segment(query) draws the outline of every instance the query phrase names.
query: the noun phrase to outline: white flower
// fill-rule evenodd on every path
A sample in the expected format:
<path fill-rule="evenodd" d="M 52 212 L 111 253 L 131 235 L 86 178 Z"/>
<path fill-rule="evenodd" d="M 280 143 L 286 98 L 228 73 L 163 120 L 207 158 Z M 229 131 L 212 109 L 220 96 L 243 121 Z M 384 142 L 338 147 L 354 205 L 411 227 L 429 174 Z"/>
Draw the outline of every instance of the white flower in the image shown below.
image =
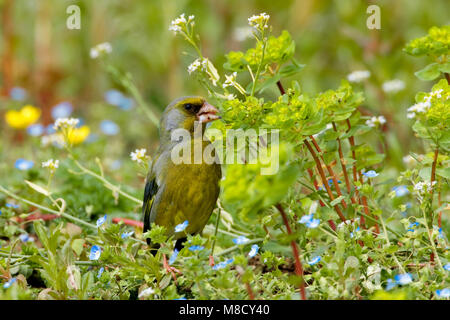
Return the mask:
<path fill-rule="evenodd" d="M 234 29 L 233 34 L 233 38 L 237 41 L 241 42 L 247 39 L 247 38 L 251 38 L 253 34 L 253 29 L 252 27 L 244 26 L 242 27 L 238 27 Z"/>
<path fill-rule="evenodd" d="M 224 97 L 228 100 L 233 100 L 237 97 L 236 96 L 232 94 L 229 94 Z"/>
<path fill-rule="evenodd" d="M 79 123 L 79 119 L 73 118 L 57 118 L 54 124 L 54 128 L 55 130 L 59 130 L 69 128 L 74 128 Z"/>
<path fill-rule="evenodd" d="M 110 43 L 106 42 L 105 43 L 101 43 L 90 49 L 90 57 L 93 59 L 95 59 L 101 56 L 102 55 L 108 54 L 112 52 L 112 47 Z"/>
<path fill-rule="evenodd" d="M 248 18 L 248 22 L 250 26 L 259 29 L 264 29 L 268 28 L 268 21 L 270 17 L 270 16 L 265 13 L 262 13 L 258 15 L 253 15 L 252 17 Z"/>
<path fill-rule="evenodd" d="M 140 298 L 145 298 L 149 296 L 155 292 L 154 289 L 149 287 L 150 288 L 147 288 L 140 292 L 138 296 Z"/>
<path fill-rule="evenodd" d="M 360 71 L 355 71 L 351 73 L 347 76 L 348 81 L 357 83 L 362 81 L 370 77 L 371 74 L 370 71 L 366 70 L 358 70 Z"/>
<path fill-rule="evenodd" d="M 436 183 L 436 181 L 433 181 L 433 183 L 429 182 L 419 182 L 415 184 L 414 185 L 414 190 L 420 195 L 430 192 Z"/>
<path fill-rule="evenodd" d="M 59 167 L 59 160 L 56 160 L 50 159 L 42 163 L 42 167 L 45 168 L 49 168 L 52 173 Z"/>
<path fill-rule="evenodd" d="M 236 83 L 237 73 L 237 72 L 232 73 L 234 74 L 229 75 L 225 75 L 226 80 L 225 81 L 223 84 L 223 88 L 225 88 L 229 86 L 234 86 L 234 83 Z"/>
<path fill-rule="evenodd" d="M 367 125 L 371 127 L 378 127 L 376 126 L 382 125 L 386 123 L 386 120 L 384 116 L 379 116 L 377 117 L 375 116 L 370 119 L 366 121 L 366 125 Z"/>
<path fill-rule="evenodd" d="M 389 93 L 395 93 L 404 89 L 405 88 L 405 84 L 402 80 L 396 79 L 388 81 L 387 81 L 382 84 L 382 88 L 384 92 Z"/>
<path fill-rule="evenodd" d="M 132 160 L 137 162 L 138 163 L 143 163 L 146 159 L 146 149 L 144 148 L 140 149 L 137 149 L 133 152 L 130 153 L 130 156 Z"/>
<path fill-rule="evenodd" d="M 200 59 L 196 59 L 195 61 L 191 63 L 188 67 L 188 73 L 191 74 L 191 73 L 196 71 L 201 65 Z"/>
<path fill-rule="evenodd" d="M 195 24 L 194 20 L 195 16 L 194 15 L 190 15 L 186 21 L 185 14 L 183 13 L 179 17 L 172 21 L 170 27 L 169 25 L 169 30 L 174 32 L 174 34 L 176 34 L 181 32 L 185 29 L 186 29 L 187 24 L 191 24 L 192 26 Z"/>

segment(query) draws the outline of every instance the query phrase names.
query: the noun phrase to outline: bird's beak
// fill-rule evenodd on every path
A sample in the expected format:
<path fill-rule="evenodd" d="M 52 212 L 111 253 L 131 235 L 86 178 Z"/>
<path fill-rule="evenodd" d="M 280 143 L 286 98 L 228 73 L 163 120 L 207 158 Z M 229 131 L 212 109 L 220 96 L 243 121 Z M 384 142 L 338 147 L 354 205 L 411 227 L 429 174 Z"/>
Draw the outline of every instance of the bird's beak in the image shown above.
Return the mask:
<path fill-rule="evenodd" d="M 213 121 L 222 118 L 216 113 L 220 112 L 215 107 L 210 104 L 206 102 L 205 102 L 199 110 L 197 114 L 197 118 L 200 123 L 205 123 Z"/>

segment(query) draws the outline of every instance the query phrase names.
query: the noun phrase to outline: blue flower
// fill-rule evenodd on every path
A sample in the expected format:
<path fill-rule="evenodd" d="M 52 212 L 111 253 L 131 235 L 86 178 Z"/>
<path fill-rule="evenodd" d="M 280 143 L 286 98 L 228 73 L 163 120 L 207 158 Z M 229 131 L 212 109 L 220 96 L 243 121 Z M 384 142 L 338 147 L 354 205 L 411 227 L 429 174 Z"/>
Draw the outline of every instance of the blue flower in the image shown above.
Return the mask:
<path fill-rule="evenodd" d="M 100 128 L 103 133 L 110 136 L 117 135 L 120 131 L 120 129 L 118 125 L 114 122 L 110 120 L 103 120 L 100 124 Z"/>
<path fill-rule="evenodd" d="M 178 249 L 174 249 L 174 250 L 169 260 L 169 265 L 172 265 L 175 261 L 179 253 L 179 250 Z"/>
<path fill-rule="evenodd" d="M 314 265 L 321 261 L 321 256 L 317 256 L 313 257 L 311 261 L 308 262 L 309 265 Z"/>
<path fill-rule="evenodd" d="M 444 265 L 443 268 L 448 271 L 450 271 L 450 263 L 448 263 Z"/>
<path fill-rule="evenodd" d="M 401 197 L 406 195 L 409 194 L 409 190 L 408 189 L 405 185 L 400 185 L 402 186 L 396 186 L 391 189 L 396 193 L 396 197 Z"/>
<path fill-rule="evenodd" d="M 356 232 L 360 231 L 360 227 L 359 226 L 355 229 L 355 233 Z M 352 232 L 350 232 L 350 237 L 353 238 L 354 237 L 354 233 Z"/>
<path fill-rule="evenodd" d="M 51 114 L 53 119 L 55 120 L 59 118 L 66 118 L 70 116 L 72 114 L 73 108 L 72 104 L 69 102 L 61 102 L 52 108 Z"/>
<path fill-rule="evenodd" d="M 98 272 L 97 274 L 97 278 L 100 278 L 102 274 L 104 271 L 104 267 L 101 267 Z"/>
<path fill-rule="evenodd" d="M 26 130 L 27 132 L 30 136 L 41 136 L 44 132 L 44 128 L 42 124 L 34 124 L 29 126 L 28 126 Z"/>
<path fill-rule="evenodd" d="M 19 205 L 14 204 L 10 203 L 6 203 L 6 205 L 4 206 L 11 208 L 18 209 L 19 207 Z"/>
<path fill-rule="evenodd" d="M 419 226 L 419 223 L 417 222 L 413 222 L 415 223 L 410 223 L 408 228 L 407 231 L 415 232 L 413 231 L 415 231 L 415 227 Z"/>
<path fill-rule="evenodd" d="M 107 217 L 106 213 L 104 216 L 99 218 L 96 222 L 97 227 L 99 227 L 105 223 L 107 218 Z"/>
<path fill-rule="evenodd" d="M 122 166 L 122 161 L 117 159 L 113 161 L 109 166 L 110 169 L 113 170 L 117 170 L 121 168 Z"/>
<path fill-rule="evenodd" d="M 106 92 L 104 96 L 106 101 L 110 104 L 118 107 L 123 110 L 129 110 L 134 107 L 134 102 L 132 99 L 125 96 L 119 91 L 117 90 L 110 90 Z"/>
<path fill-rule="evenodd" d="M 305 224 L 312 221 L 313 219 L 313 214 L 308 214 L 310 215 L 305 215 L 301 217 L 301 219 L 297 222 L 304 224 Z"/>
<path fill-rule="evenodd" d="M 257 244 L 255 244 L 251 246 L 251 249 L 248 255 L 251 259 L 253 257 L 258 253 L 259 247 Z"/>
<path fill-rule="evenodd" d="M 3 288 L 6 289 L 10 287 L 15 281 L 16 283 L 16 278 L 11 278 L 11 279 L 3 284 Z"/>
<path fill-rule="evenodd" d="M 240 236 L 236 238 L 235 238 L 232 240 L 235 244 L 240 245 L 246 244 L 246 243 L 250 241 L 249 239 L 244 236 Z"/>
<path fill-rule="evenodd" d="M 179 297 L 181 298 L 172 299 L 175 300 L 188 300 L 184 297 Z"/>
<path fill-rule="evenodd" d="M 31 242 L 35 240 L 33 238 L 29 238 L 31 237 L 27 234 L 21 234 L 19 237 L 20 240 L 25 243 L 26 242 Z"/>
<path fill-rule="evenodd" d="M 378 176 L 379 175 L 376 171 L 372 170 L 371 170 L 367 172 L 362 173 L 364 174 L 363 175 L 369 178 L 373 178 Z"/>
<path fill-rule="evenodd" d="M 189 223 L 188 220 L 185 220 L 183 223 L 179 224 L 175 227 L 175 232 L 181 232 L 185 230 Z"/>
<path fill-rule="evenodd" d="M 196 245 L 192 245 L 194 246 L 190 246 L 188 249 L 193 252 L 196 251 L 200 251 L 204 249 L 204 246 Z"/>
<path fill-rule="evenodd" d="M 230 259 L 221 262 L 212 267 L 213 270 L 217 270 L 225 268 L 226 266 L 234 262 L 234 258 L 230 258 Z"/>
<path fill-rule="evenodd" d="M 15 167 L 20 170 L 24 170 L 23 171 L 31 169 L 34 165 L 34 162 L 29 160 L 24 160 L 26 159 L 18 158 L 15 163 Z"/>
<path fill-rule="evenodd" d="M 91 248 L 89 256 L 89 260 L 98 260 L 100 258 L 101 252 L 102 251 L 101 247 L 95 245 Z"/>
<path fill-rule="evenodd" d="M 397 284 L 404 285 L 411 283 L 413 281 L 412 276 L 408 273 L 404 273 L 406 274 L 399 274 L 394 277 L 394 278 L 397 283 Z"/>
<path fill-rule="evenodd" d="M 312 220 L 306 223 L 306 225 L 307 227 L 313 229 L 311 228 L 315 228 L 318 227 L 320 223 L 320 219 L 312 219 Z"/>
<path fill-rule="evenodd" d="M 437 290 L 435 291 L 437 296 L 441 298 L 449 298 L 450 296 L 450 288 L 444 288 L 446 289 Z"/>
<path fill-rule="evenodd" d="M 20 87 L 13 87 L 9 92 L 9 94 L 12 100 L 20 101 L 25 100 L 27 95 L 27 91 L 24 89 Z"/>
<path fill-rule="evenodd" d="M 121 234 L 121 238 L 124 239 L 125 239 L 133 235 L 134 233 L 134 231 L 129 231 L 131 232 L 125 232 Z"/>
<path fill-rule="evenodd" d="M 388 291 L 392 289 L 396 286 L 396 282 L 391 279 L 389 279 L 388 278 L 387 283 L 385 290 Z"/>
<path fill-rule="evenodd" d="M 313 218 L 313 214 L 308 214 L 310 215 L 305 215 L 297 222 L 304 224 L 309 228 L 314 228 L 318 227 L 320 223 L 320 219 L 315 219 Z"/>

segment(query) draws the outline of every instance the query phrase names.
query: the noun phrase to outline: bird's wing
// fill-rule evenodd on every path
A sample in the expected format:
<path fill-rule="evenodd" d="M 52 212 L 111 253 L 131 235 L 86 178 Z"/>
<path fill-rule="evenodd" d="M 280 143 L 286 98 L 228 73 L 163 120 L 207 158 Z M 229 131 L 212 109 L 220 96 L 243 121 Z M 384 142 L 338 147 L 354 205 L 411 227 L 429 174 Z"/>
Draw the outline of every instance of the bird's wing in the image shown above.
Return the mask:
<path fill-rule="evenodd" d="M 156 170 L 155 169 L 155 164 L 159 157 L 155 156 L 146 179 L 146 183 L 145 187 L 143 205 L 143 217 L 144 227 L 143 232 L 150 230 L 151 222 L 150 215 L 152 206 L 154 202 L 154 197 L 158 190 L 159 186 L 158 186 Z"/>

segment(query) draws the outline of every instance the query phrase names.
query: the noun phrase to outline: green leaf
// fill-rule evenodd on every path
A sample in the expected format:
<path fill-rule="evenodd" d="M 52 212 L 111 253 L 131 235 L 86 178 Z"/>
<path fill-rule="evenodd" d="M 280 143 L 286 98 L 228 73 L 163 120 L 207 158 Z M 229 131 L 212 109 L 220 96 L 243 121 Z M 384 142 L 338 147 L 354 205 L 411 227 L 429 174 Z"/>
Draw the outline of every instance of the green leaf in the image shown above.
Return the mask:
<path fill-rule="evenodd" d="M 439 64 L 439 71 L 443 73 L 450 73 L 450 61 L 442 64 Z"/>
<path fill-rule="evenodd" d="M 438 63 L 431 63 L 424 68 L 416 72 L 415 73 L 415 74 L 420 80 L 427 81 L 433 80 L 440 76 L 440 68 Z"/>
<path fill-rule="evenodd" d="M 80 256 L 83 250 L 83 246 L 85 242 L 85 240 L 83 239 L 76 239 L 72 241 L 71 247 L 75 252 L 78 256 Z"/>
<path fill-rule="evenodd" d="M 449 179 L 450 181 L 450 168 L 445 168 L 441 169 L 437 169 L 436 171 L 436 174 L 446 179 Z"/>

